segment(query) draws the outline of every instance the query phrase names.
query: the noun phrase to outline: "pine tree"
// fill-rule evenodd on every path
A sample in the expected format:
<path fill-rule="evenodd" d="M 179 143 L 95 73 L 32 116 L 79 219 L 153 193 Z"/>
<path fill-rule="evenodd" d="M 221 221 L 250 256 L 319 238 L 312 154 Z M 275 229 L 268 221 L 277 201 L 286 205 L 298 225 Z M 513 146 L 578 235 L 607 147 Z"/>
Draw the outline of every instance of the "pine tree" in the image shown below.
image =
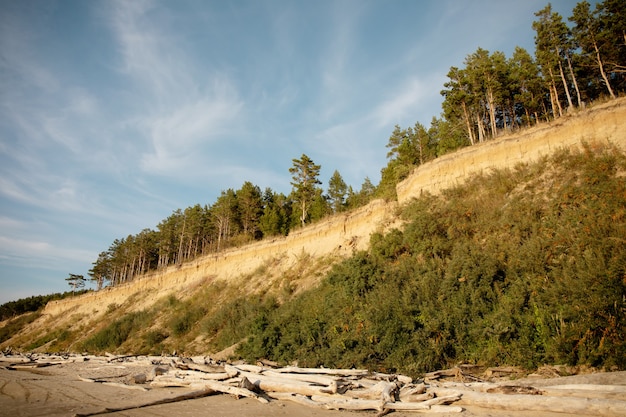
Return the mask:
<path fill-rule="evenodd" d="M 292 175 L 292 183 L 294 196 L 299 205 L 300 213 L 300 222 L 303 227 L 308 219 L 310 206 L 316 197 L 317 184 L 321 184 L 318 178 L 321 166 L 315 164 L 307 155 L 303 154 L 299 159 L 292 159 L 293 165 L 289 170 Z"/>
<path fill-rule="evenodd" d="M 329 181 L 328 195 L 330 200 L 330 204 L 332 209 L 335 214 L 343 210 L 345 206 L 345 200 L 347 192 L 347 186 L 340 174 L 336 169 Z"/>
<path fill-rule="evenodd" d="M 77 288 L 83 288 L 85 285 L 85 279 L 83 275 L 79 275 L 70 273 L 68 278 L 65 279 L 72 288 L 72 293 L 74 293 L 75 292 Z"/>

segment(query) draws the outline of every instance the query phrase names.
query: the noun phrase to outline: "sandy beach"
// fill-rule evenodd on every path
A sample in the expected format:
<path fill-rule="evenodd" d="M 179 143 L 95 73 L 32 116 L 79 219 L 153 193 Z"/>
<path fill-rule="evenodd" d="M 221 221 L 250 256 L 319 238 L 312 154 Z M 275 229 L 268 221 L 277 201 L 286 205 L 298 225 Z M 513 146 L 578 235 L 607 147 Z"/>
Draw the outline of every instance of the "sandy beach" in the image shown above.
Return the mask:
<path fill-rule="evenodd" d="M 139 363 L 110 363 L 106 364 L 90 361 L 61 363 L 43 367 L 5 366 L 0 367 L 0 416 L 27 417 L 36 416 L 57 417 L 96 415 L 146 417 L 202 416 L 222 416 L 226 417 L 245 416 L 275 417 L 280 416 L 367 416 L 378 415 L 377 411 L 334 411 L 305 406 L 288 401 L 271 401 L 267 404 L 248 398 L 238 399 L 229 395 L 215 393 L 199 398 L 163 404 L 137 407 L 160 400 L 175 398 L 190 392 L 191 388 L 146 388 L 142 385 L 129 383 L 129 378 L 147 371 L 147 365 Z M 414 415 L 501 417 L 507 416 L 522 417 L 541 415 L 552 417 L 571 415 L 584 416 L 580 413 L 573 414 L 548 412 L 502 410 L 464 405 L 461 413 L 437 413 L 395 412 L 389 414 L 400 417 Z M 616 387 L 626 387 L 626 372 L 600 373 L 558 378 L 558 384 L 604 384 Z M 540 379 L 529 381 L 536 387 L 555 383 L 555 379 Z M 112 412 L 107 409 L 120 409 L 130 407 L 130 409 Z M 615 399 L 621 399 L 622 393 L 616 393 Z M 590 408 L 590 415 L 594 414 Z"/>

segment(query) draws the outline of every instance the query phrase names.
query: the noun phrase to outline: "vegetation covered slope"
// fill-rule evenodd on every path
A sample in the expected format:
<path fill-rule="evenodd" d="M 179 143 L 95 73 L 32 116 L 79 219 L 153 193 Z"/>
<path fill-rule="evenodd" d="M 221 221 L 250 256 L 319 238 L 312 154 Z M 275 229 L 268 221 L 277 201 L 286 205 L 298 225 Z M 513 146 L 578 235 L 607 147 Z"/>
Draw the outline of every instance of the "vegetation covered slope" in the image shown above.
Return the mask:
<path fill-rule="evenodd" d="M 238 352 L 249 359 L 264 357 L 283 362 L 298 361 L 302 366 L 365 366 L 371 369 L 397 370 L 414 374 L 444 367 L 461 361 L 491 365 L 506 364 L 532 368 L 545 363 L 584 364 L 624 369 L 626 365 L 626 343 L 624 336 L 626 285 L 626 158 L 616 150 L 587 149 L 581 153 L 560 152 L 537 163 L 477 176 L 464 185 L 444 192 L 441 196 L 424 195 L 405 208 L 402 215 L 407 222 L 405 229 L 372 236 L 371 248 L 337 265 L 319 287 L 256 318 L 248 339 Z"/>
<path fill-rule="evenodd" d="M 626 343 L 624 336 L 626 301 L 626 156 L 616 148 L 586 146 L 583 151 L 564 150 L 534 163 L 474 176 L 464 184 L 435 195 L 426 194 L 401 209 L 405 227 L 372 235 L 370 249 L 328 267 L 330 260 L 305 257 L 278 278 L 270 265 L 258 269 L 246 280 L 266 279 L 275 283 L 261 292 L 247 291 L 221 281 L 201 283 L 183 293 L 168 296 L 143 311 L 131 308 L 139 300 L 130 297 L 123 305 L 112 305 L 96 326 L 88 317 L 64 314 L 70 321 L 49 323 L 45 330 L 11 340 L 12 345 L 28 349 L 88 351 L 92 352 L 208 354 L 238 343 L 235 355 L 251 361 L 264 358 L 286 363 L 297 361 L 301 366 L 366 367 L 373 370 L 396 371 L 414 375 L 462 362 L 490 365 L 517 365 L 532 369 L 544 363 L 598 366 L 610 369 L 626 369 Z M 294 282 L 311 275 L 320 276 L 321 283 L 296 292 Z"/>

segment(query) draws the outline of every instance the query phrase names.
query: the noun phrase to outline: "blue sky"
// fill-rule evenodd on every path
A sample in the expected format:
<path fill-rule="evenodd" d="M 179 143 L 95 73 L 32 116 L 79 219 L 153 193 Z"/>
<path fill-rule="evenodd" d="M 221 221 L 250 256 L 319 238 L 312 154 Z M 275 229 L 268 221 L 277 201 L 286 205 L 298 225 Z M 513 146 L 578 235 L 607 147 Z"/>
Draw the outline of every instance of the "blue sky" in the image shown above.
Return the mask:
<path fill-rule="evenodd" d="M 335 168 L 357 190 L 368 176 L 376 185 L 386 161 L 386 144 L 395 124 L 408 128 L 418 121 L 428 126 L 441 111 L 441 90 L 450 66 L 461 66 L 465 57 L 480 47 L 510 55 L 517 44 L 534 53 L 532 22 L 545 0 L 281 1 L 277 0 L 227 1 L 113 1 L 0 0 L 0 303 L 28 296 L 70 290 L 64 279 L 71 273 L 86 275 L 99 252 L 107 249 L 114 240 L 155 226 L 176 209 L 213 203 L 222 189 L 237 189 L 246 181 L 289 194 L 291 160 L 305 154 L 322 166 L 321 174 L 324 190 Z M 567 18 L 577 1 L 552 0 L 553 8 Z"/>

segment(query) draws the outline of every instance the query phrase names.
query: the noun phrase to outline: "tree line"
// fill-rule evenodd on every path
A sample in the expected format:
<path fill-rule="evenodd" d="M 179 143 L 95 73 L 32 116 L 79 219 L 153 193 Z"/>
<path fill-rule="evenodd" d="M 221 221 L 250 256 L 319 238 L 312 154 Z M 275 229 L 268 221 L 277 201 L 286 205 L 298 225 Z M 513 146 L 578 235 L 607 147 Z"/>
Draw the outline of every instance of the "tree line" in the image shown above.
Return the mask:
<path fill-rule="evenodd" d="M 115 285 L 126 282 L 149 271 L 185 262 L 194 258 L 271 236 L 285 236 L 291 230 L 329 215 L 363 205 L 371 198 L 375 188 L 367 178 L 359 191 L 354 191 L 352 187 L 347 185 L 336 169 L 328 182 L 327 194 L 321 187 L 319 176 L 321 167 L 304 153 L 299 159 L 293 159 L 293 166 L 290 170 L 293 188 L 289 196 L 266 187 L 264 191 L 247 180 L 238 190 L 230 189 L 224 190 L 213 204 L 204 206 L 197 204 L 183 210 L 178 209 L 157 225 L 156 230 L 144 229 L 140 233 L 115 240 L 107 250 L 100 253 L 88 274 L 99 290 L 104 285 Z"/>
<path fill-rule="evenodd" d="M 569 111 L 603 97 L 614 98 L 626 90 L 626 2 L 619 0 L 604 0 L 593 8 L 586 0 L 574 6 L 569 28 L 561 15 L 553 11 L 550 4 L 535 14 L 535 56 L 518 46 L 509 59 L 500 51 L 490 52 L 482 48 L 467 56 L 462 67 L 450 67 L 442 92 L 443 100 L 441 117 L 434 117 L 429 128 L 418 122 L 410 128 L 395 127 L 388 141 L 388 164 L 381 171 L 381 181 L 376 187 L 367 177 L 358 191 L 347 185 L 336 169 L 329 180 L 326 192 L 320 187 L 319 172 L 321 167 L 304 154 L 298 159 L 293 159 L 291 193 L 287 195 L 246 182 L 237 190 L 225 189 L 213 204 L 178 209 L 158 224 L 156 230 L 145 229 L 137 234 L 115 240 L 107 250 L 100 253 L 88 274 L 99 290 L 104 285 L 118 285 L 144 273 L 269 236 L 286 235 L 291 230 L 334 213 L 355 208 L 365 204 L 375 197 L 394 199 L 396 185 L 416 167 L 439 156 L 465 146 L 469 146 L 494 138 L 503 132 L 561 117 Z"/>
<path fill-rule="evenodd" d="M 434 117 L 429 128 L 418 122 L 413 127 L 403 128 L 396 126 L 389 139 L 388 165 L 383 170 L 378 194 L 387 198 L 395 197 L 395 185 L 409 174 L 414 167 L 458 148 L 473 145 L 496 137 L 501 133 L 562 117 L 570 111 L 602 98 L 614 99 L 626 90 L 626 2 L 619 0 L 605 0 L 592 8 L 588 1 L 579 2 L 568 19 L 572 27 L 567 25 L 560 14 L 553 11 L 550 4 L 537 12 L 533 27 L 535 34 L 535 56 L 523 48 L 517 46 L 510 58 L 500 51 L 490 52 L 480 47 L 466 57 L 463 67 L 451 66 L 442 92 L 443 100 L 441 117 Z"/>

